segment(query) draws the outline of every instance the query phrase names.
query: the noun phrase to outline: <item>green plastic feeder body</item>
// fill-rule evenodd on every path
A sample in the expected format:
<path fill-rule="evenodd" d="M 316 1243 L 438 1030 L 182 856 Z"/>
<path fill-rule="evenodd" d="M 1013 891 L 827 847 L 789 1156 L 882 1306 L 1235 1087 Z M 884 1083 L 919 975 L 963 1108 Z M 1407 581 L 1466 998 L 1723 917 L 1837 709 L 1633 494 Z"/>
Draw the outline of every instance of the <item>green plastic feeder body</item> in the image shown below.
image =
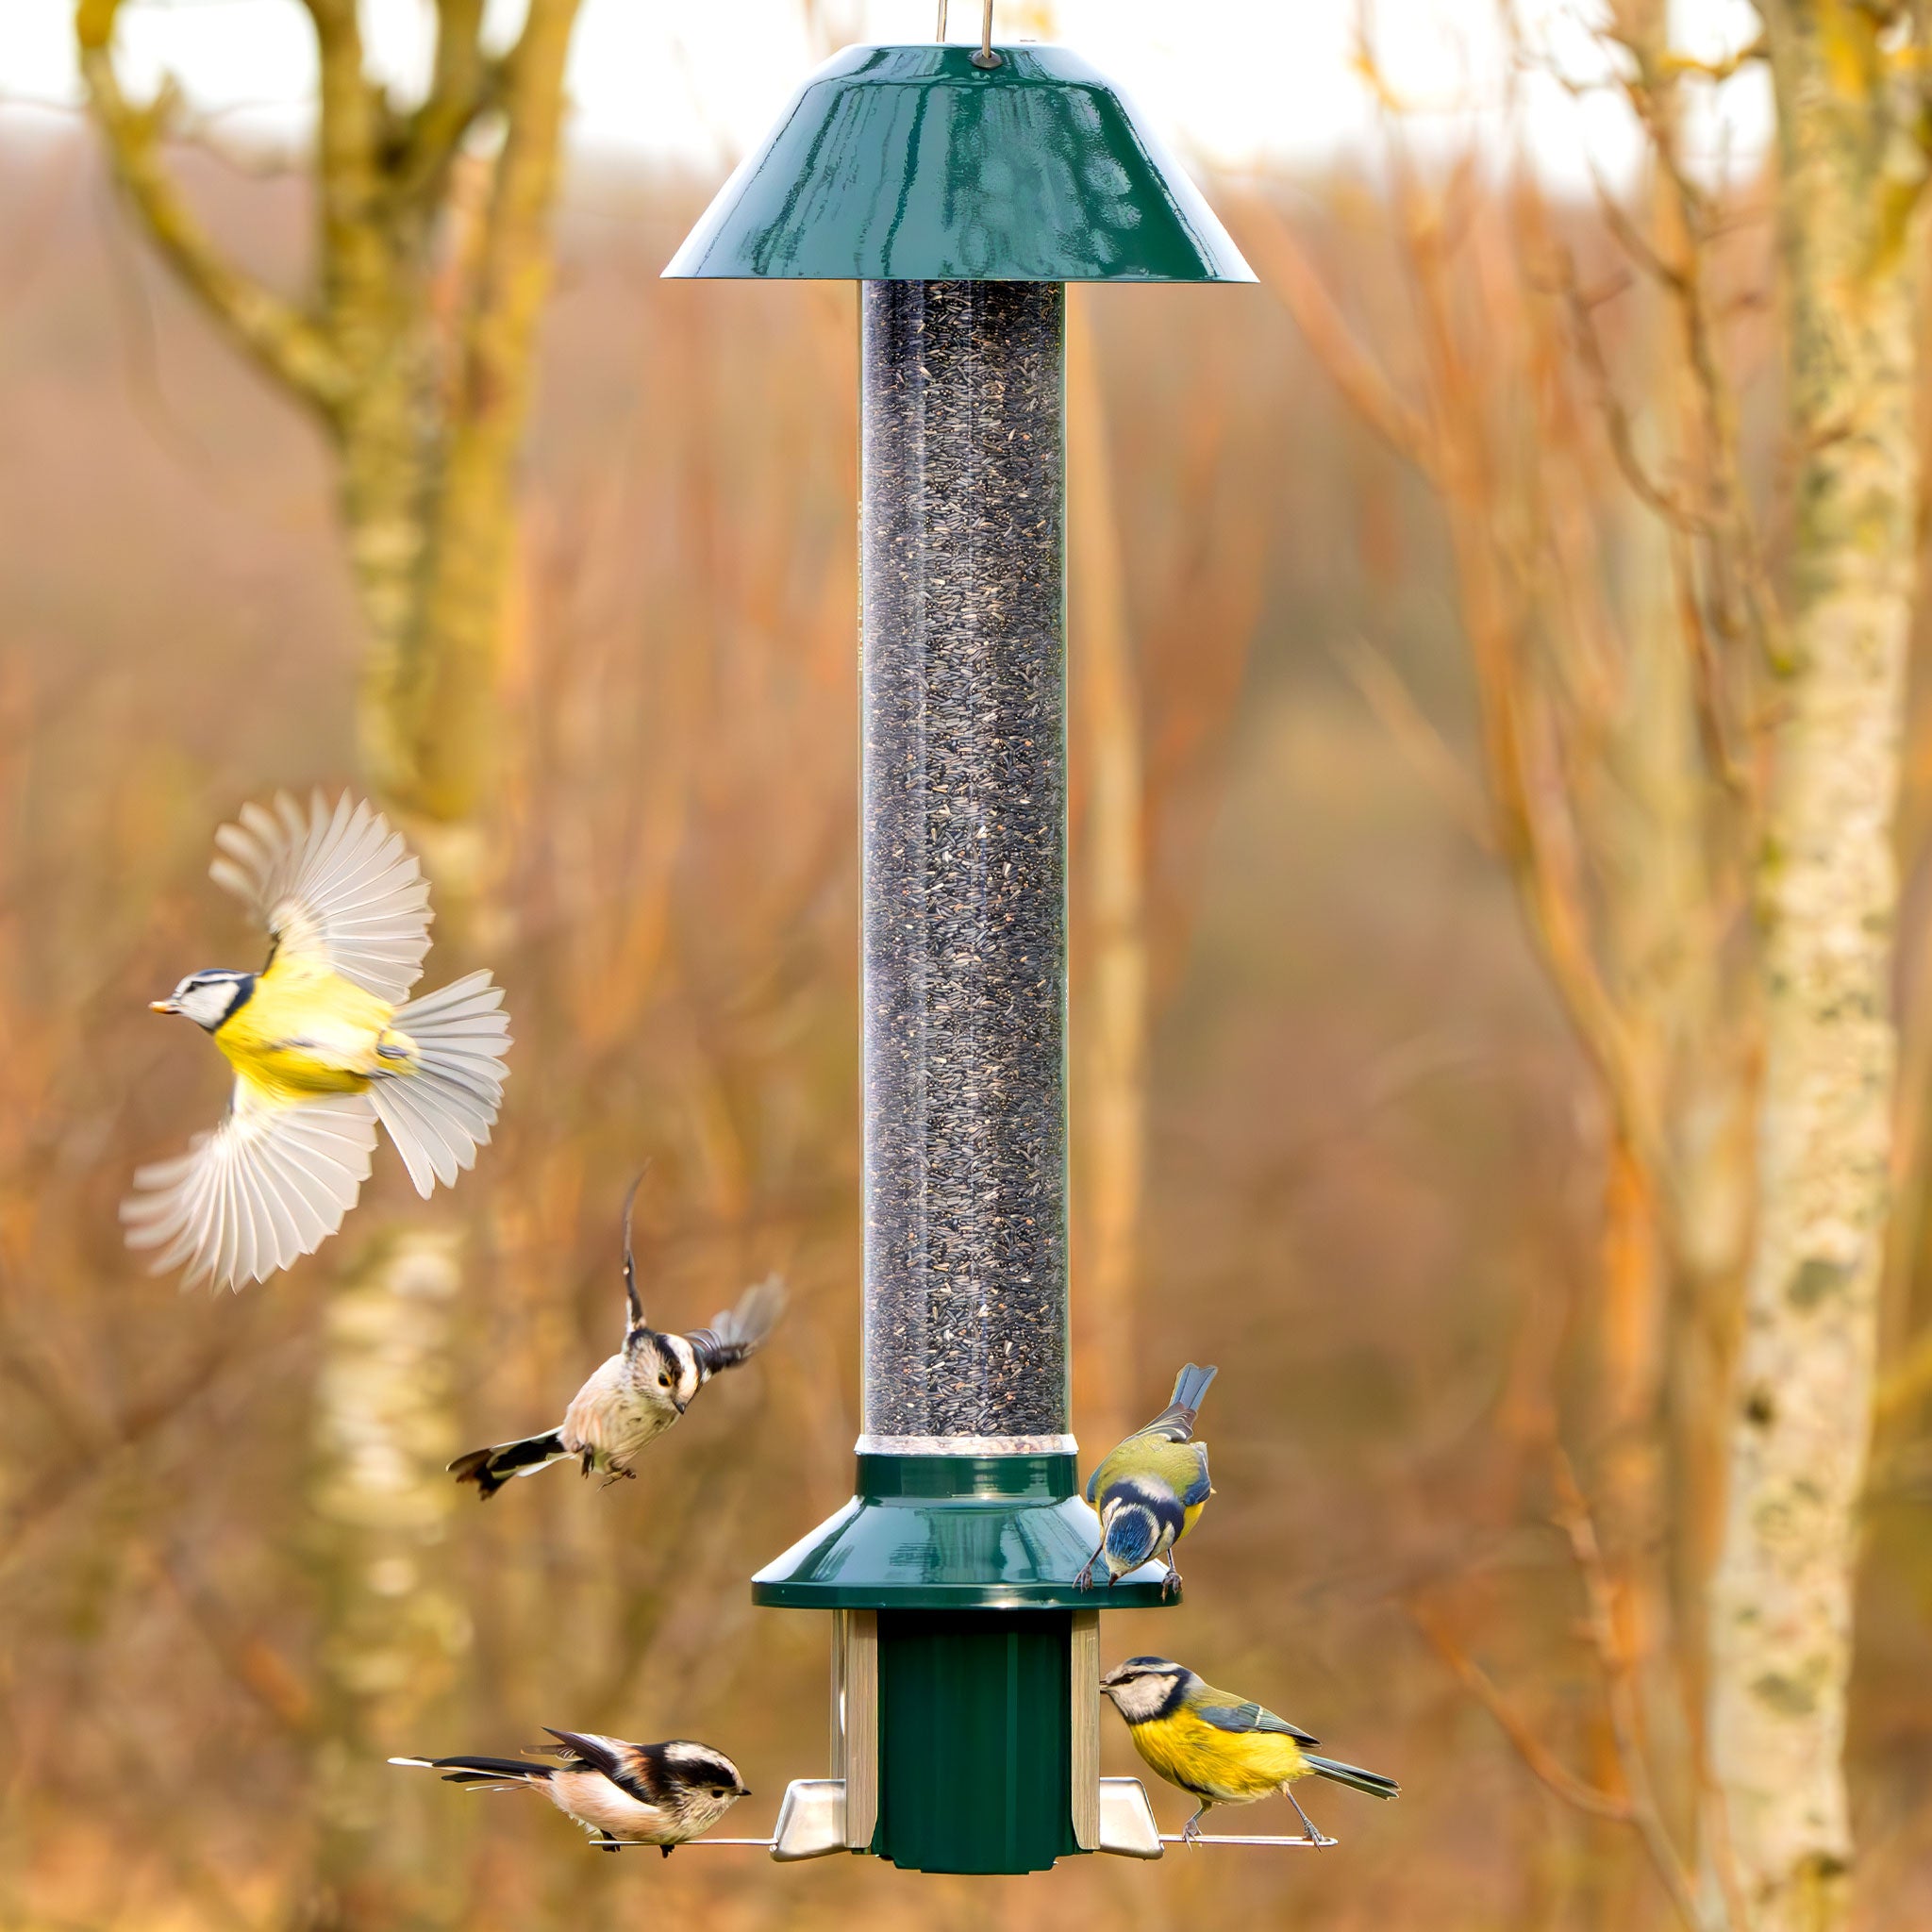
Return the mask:
<path fill-rule="evenodd" d="M 831 58 L 804 84 L 767 140 L 733 174 L 663 274 L 670 277 L 1158 282 L 1253 282 L 1257 278 L 1207 203 L 1124 95 L 1074 53 L 1051 44 L 1001 47 L 999 66 L 980 69 L 970 47 L 936 44 L 851 46 Z"/>
<path fill-rule="evenodd" d="M 845 1847 L 926 1872 L 1026 1872 L 1100 1847 L 1098 1610 L 1165 1603 L 1160 1568 L 1078 1587 L 1101 1532 L 1081 1491 L 1070 1420 L 1066 1144 L 1065 282 L 1252 282 L 1255 278 L 1210 210 L 1121 94 L 1060 47 L 1006 47 L 987 69 L 962 45 L 848 48 L 808 79 L 764 144 L 735 173 L 664 273 L 674 276 L 861 280 L 861 636 L 864 1158 L 863 1394 L 853 1500 L 754 1577 L 756 1603 L 831 1611 L 839 1827 L 779 1857 Z"/>

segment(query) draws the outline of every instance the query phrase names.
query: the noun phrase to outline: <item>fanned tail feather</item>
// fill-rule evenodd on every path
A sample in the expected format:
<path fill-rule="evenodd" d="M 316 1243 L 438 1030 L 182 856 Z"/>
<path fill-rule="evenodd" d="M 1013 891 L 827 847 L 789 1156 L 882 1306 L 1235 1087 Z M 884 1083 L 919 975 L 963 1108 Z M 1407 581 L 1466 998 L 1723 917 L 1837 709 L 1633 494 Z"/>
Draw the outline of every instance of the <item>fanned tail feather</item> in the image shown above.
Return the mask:
<path fill-rule="evenodd" d="M 1201 1366 L 1190 1362 L 1178 1373 L 1168 1407 L 1139 1433 L 1163 1435 L 1174 1441 L 1184 1441 L 1191 1437 L 1202 1401 L 1218 1370 L 1216 1365 Z"/>
<path fill-rule="evenodd" d="M 1399 1795 L 1400 1786 L 1395 1780 L 1351 1765 L 1309 1754 L 1304 1754 L 1304 1760 L 1318 1775 L 1380 1799 L 1391 1799 Z"/>
<path fill-rule="evenodd" d="M 492 984 L 487 972 L 476 972 L 397 1009 L 392 1024 L 413 1041 L 417 1056 L 408 1067 L 376 1077 L 368 1091 L 420 1194 L 427 1198 L 437 1180 L 447 1186 L 474 1163 L 476 1148 L 487 1142 L 499 1108 L 507 1071 L 502 1062 L 511 1040 L 501 990 Z"/>

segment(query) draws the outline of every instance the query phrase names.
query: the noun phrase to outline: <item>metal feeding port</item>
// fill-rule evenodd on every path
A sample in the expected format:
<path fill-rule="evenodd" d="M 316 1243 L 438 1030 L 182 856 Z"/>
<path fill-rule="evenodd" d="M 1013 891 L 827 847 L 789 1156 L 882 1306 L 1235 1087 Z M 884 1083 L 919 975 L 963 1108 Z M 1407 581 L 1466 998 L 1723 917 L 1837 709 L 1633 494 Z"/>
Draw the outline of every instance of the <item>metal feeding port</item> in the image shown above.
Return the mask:
<path fill-rule="evenodd" d="M 1170 1602 L 1154 1564 L 1095 1591 L 1075 1582 L 1100 1540 L 1096 1515 L 1081 1498 L 1069 1401 L 1066 1021 L 1065 282 L 1254 280 L 1206 203 L 1115 89 L 1063 48 L 1006 46 L 991 66 L 961 45 L 849 47 L 809 78 L 765 142 L 732 176 L 666 271 L 673 277 L 837 277 L 861 281 L 861 645 L 864 1142 L 863 1399 L 853 1500 L 754 1578 L 756 1603 L 832 1613 L 833 1775 L 791 1786 L 771 1850 L 781 1860 L 856 1851 L 924 1872 L 1026 1873 L 1086 1851 L 1158 1857 L 1163 1843 L 1139 1780 L 1099 1777 L 1100 1608 Z"/>

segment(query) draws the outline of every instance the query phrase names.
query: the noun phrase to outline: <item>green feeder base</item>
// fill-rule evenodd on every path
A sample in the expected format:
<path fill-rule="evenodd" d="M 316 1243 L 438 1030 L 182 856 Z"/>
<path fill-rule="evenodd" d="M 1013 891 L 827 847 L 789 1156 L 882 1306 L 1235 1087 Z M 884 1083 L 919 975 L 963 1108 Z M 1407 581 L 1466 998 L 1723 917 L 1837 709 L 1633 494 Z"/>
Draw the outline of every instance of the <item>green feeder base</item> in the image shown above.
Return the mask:
<path fill-rule="evenodd" d="M 904 1869 L 957 1873 L 1021 1873 L 1047 1869 L 1060 1857 L 1091 1848 L 1077 1841 L 1072 1800 L 1073 1698 L 1072 1668 L 1074 1611 L 906 1611 L 881 1612 L 877 1634 L 880 1802 L 873 1852 Z"/>
<path fill-rule="evenodd" d="M 858 1457 L 857 1494 L 844 1508 L 754 1578 L 755 1603 L 834 1610 L 833 1755 L 842 1789 L 841 1842 L 909 1870 L 959 1873 L 1027 1873 L 1100 1845 L 1098 1610 L 1165 1604 L 1160 1565 L 1147 1565 L 1109 1590 L 1104 1581 L 1082 1591 L 1074 1580 L 1099 1541 L 1097 1516 L 1078 1495 L 1074 1457 Z"/>

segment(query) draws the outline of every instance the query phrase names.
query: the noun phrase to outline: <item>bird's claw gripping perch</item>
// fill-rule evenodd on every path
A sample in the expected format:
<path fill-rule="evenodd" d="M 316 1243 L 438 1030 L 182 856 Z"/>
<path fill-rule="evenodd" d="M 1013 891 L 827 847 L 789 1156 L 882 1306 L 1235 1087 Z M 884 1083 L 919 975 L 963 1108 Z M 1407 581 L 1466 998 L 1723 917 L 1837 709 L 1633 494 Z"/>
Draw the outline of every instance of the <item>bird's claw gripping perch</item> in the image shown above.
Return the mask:
<path fill-rule="evenodd" d="M 1306 1841 L 1316 1847 L 1322 1847 L 1331 1842 L 1320 1832 L 1300 1804 L 1291 1788 L 1284 1784 L 1282 1790 L 1295 1809 L 1305 1827 L 1304 1835 Z"/>

